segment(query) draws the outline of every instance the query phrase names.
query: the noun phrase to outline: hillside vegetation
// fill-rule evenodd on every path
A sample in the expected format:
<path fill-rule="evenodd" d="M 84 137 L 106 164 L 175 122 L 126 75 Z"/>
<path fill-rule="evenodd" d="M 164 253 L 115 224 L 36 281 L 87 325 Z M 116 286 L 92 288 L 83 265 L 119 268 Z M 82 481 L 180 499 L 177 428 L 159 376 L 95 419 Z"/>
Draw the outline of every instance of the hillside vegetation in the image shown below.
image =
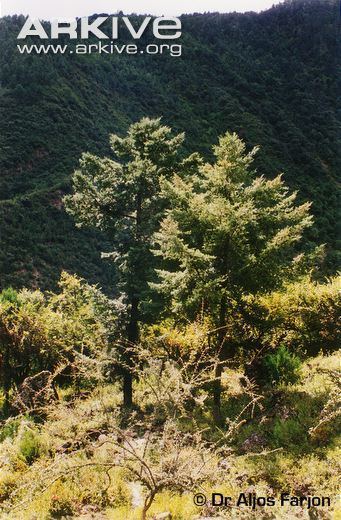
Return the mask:
<path fill-rule="evenodd" d="M 129 425 L 122 431 L 117 387 L 100 384 L 96 389 L 78 396 L 72 396 L 66 391 L 60 391 L 60 403 L 47 410 L 47 419 L 42 425 L 27 418 L 10 422 L 2 434 L 5 439 L 0 445 L 1 460 L 0 485 L 1 518 L 18 520 L 75 518 L 79 519 L 140 520 L 147 488 L 142 485 L 144 478 L 137 476 L 141 466 L 141 457 L 155 479 L 170 481 L 167 487 L 158 491 L 147 518 L 151 519 L 170 511 L 172 520 L 189 520 L 204 517 L 281 520 L 301 518 L 338 519 L 340 513 L 337 503 L 340 466 L 340 449 L 337 443 L 338 426 L 333 418 L 331 396 L 339 393 L 339 387 L 332 375 L 339 365 L 339 356 L 320 356 L 302 365 L 301 381 L 294 385 L 283 385 L 274 393 L 266 392 L 253 411 L 251 406 L 243 414 L 244 425 L 238 427 L 228 445 L 214 452 L 216 446 L 221 446 L 221 439 L 193 439 L 187 431 L 190 423 L 189 417 L 179 433 L 177 425 L 170 419 L 164 431 L 159 427 L 164 406 L 174 411 L 178 398 L 175 391 L 167 393 L 166 377 L 159 386 L 152 372 L 149 380 L 140 382 L 138 392 L 140 411 L 135 420 L 138 425 Z M 237 498 L 240 493 L 255 493 L 259 496 L 277 496 L 284 491 L 297 496 L 328 496 L 332 498 L 332 508 L 322 508 L 280 507 L 223 509 L 210 507 L 198 508 L 193 503 L 193 492 L 176 492 L 179 478 L 188 479 L 198 473 L 199 490 L 208 495 L 213 491 Z M 241 371 L 229 371 L 224 386 L 226 411 L 234 422 L 249 400 Z M 201 429 L 212 428 L 210 418 L 198 405 L 194 417 Z M 151 420 L 152 406 L 157 406 L 159 416 L 154 418 L 152 433 L 141 430 L 141 420 Z M 158 399 L 153 393 L 159 391 Z"/>
<path fill-rule="evenodd" d="M 261 145 L 255 165 L 270 178 L 283 171 L 285 181 L 293 188 L 299 188 L 301 201 L 312 200 L 315 223 L 307 238 L 314 243 L 326 243 L 328 254 L 324 267 L 325 272 L 333 272 L 336 266 L 338 189 L 337 179 L 340 168 L 340 119 L 337 110 L 338 2 L 334 0 L 297 0 L 286 2 L 260 14 L 201 14 L 183 17 L 182 57 L 158 56 L 31 56 L 19 55 L 16 38 L 24 21 L 23 17 L 4 17 L 0 21 L 0 151 L 1 285 L 54 288 L 63 268 L 106 287 L 106 291 L 114 290 L 115 276 L 111 265 L 99 261 L 100 252 L 107 249 L 106 238 L 97 232 L 76 230 L 64 211 L 61 201 L 63 194 L 70 189 L 70 176 L 78 162 L 81 152 L 110 153 L 108 135 L 113 132 L 123 135 L 130 123 L 144 116 L 161 117 L 176 130 L 186 132 L 185 152 L 198 151 L 209 159 L 211 147 L 225 131 L 236 131 L 250 146 Z"/>
<path fill-rule="evenodd" d="M 183 16 L 183 57 L 70 55 L 23 56 L 16 52 L 16 37 L 24 17 L 0 19 L 0 242 L 0 519 L 9 520 L 95 519 L 100 520 L 205 520 L 211 519 L 338 520 L 341 513 L 337 500 L 340 469 L 340 340 L 341 278 L 337 271 L 337 176 L 340 166 L 336 2 L 293 0 L 259 14 L 210 14 Z"/>
<path fill-rule="evenodd" d="M 200 518 L 338 519 L 336 499 L 339 469 L 340 385 L 339 357 L 341 292 L 339 276 L 320 280 L 321 247 L 311 247 L 304 237 L 313 224 L 309 203 L 300 203 L 279 175 L 271 180 L 259 175 L 252 166 L 258 149 L 247 151 L 245 143 L 234 133 L 225 133 L 213 149 L 214 161 L 205 163 L 198 153 L 180 157 L 184 134 L 175 134 L 158 119 L 144 118 L 130 126 L 126 136 L 110 135 L 112 158 L 85 153 L 72 177 L 72 192 L 64 198 L 65 207 L 80 228 L 95 228 L 105 233 L 111 246 L 104 256 L 114 262 L 119 293 L 114 300 L 82 278 L 62 272 L 57 292 L 7 288 L 0 293 L 0 513 L 6 519 L 100 518 L 130 520 L 192 520 Z M 231 502 L 215 505 L 212 493 L 223 493 Z M 201 507 L 192 502 L 199 492 L 206 494 Z M 282 492 L 293 497 L 281 505 Z"/>

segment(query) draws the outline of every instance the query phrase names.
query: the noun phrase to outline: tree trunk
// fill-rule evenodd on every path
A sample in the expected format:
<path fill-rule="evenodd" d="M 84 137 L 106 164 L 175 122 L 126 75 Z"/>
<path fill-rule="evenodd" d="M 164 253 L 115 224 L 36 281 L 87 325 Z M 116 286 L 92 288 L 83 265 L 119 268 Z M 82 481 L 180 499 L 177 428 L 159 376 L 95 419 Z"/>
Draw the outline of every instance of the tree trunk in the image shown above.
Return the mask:
<path fill-rule="evenodd" d="M 143 509 L 141 515 L 141 520 L 146 520 L 147 518 L 147 513 L 151 506 L 153 502 L 157 492 L 156 490 L 152 490 L 145 500 Z"/>
<path fill-rule="evenodd" d="M 130 299 L 131 308 L 130 313 L 130 318 L 127 330 L 128 350 L 125 355 L 125 361 L 127 366 L 125 370 L 123 381 L 123 403 L 125 408 L 132 408 L 133 404 L 133 370 L 132 350 L 134 346 L 139 340 L 139 306 L 140 300 L 138 294 L 133 294 Z M 136 222 L 135 235 L 136 243 L 139 243 L 141 238 L 142 224 L 142 195 L 141 190 L 138 190 L 135 201 L 136 207 Z M 134 266 L 132 276 L 137 280 L 139 273 L 139 265 L 134 262 Z"/>
<path fill-rule="evenodd" d="M 4 409 L 5 413 L 7 413 L 9 409 L 9 396 L 11 385 L 11 372 L 9 360 L 9 345 L 6 345 L 5 351 L 3 356 L 2 365 L 3 380 L 4 400 Z"/>
<path fill-rule="evenodd" d="M 130 319 L 127 330 L 128 348 L 125 355 L 125 359 L 127 366 L 125 370 L 123 381 L 123 399 L 124 407 L 131 408 L 133 404 L 133 379 L 132 370 L 133 366 L 132 355 L 132 349 L 134 345 L 138 342 L 139 338 L 138 311 L 139 301 L 138 297 L 132 297 L 131 304 Z"/>
<path fill-rule="evenodd" d="M 132 396 L 132 388 L 133 380 L 132 373 L 127 369 L 126 368 L 123 378 L 123 403 L 124 407 L 128 409 L 132 408 L 133 403 Z"/>
<path fill-rule="evenodd" d="M 227 304 L 225 295 L 223 296 L 220 303 L 219 318 L 218 347 L 219 357 L 217 366 L 215 372 L 215 379 L 213 389 L 213 417 L 216 425 L 221 426 L 223 425 L 223 420 L 221 412 L 221 398 L 222 390 L 221 385 L 222 365 L 221 363 L 223 358 L 222 354 L 224 350 L 224 346 L 226 341 L 226 332 L 225 328 L 226 312 Z"/>
<path fill-rule="evenodd" d="M 213 417 L 214 421 L 217 426 L 222 426 L 223 422 L 221 411 L 221 393 L 222 391 L 221 386 L 221 382 L 222 368 L 220 363 L 216 366 L 215 375 L 215 379 L 213 389 Z"/>

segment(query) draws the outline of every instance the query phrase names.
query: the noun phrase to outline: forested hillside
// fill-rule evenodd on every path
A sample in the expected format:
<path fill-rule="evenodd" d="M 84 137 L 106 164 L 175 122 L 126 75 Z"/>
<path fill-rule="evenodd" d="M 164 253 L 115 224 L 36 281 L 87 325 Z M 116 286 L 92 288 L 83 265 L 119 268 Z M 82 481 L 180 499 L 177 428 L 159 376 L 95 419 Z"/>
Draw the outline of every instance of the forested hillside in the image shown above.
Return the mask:
<path fill-rule="evenodd" d="M 108 293 L 115 284 L 111 265 L 100 260 L 100 252 L 109 250 L 104 237 L 94 231 L 78 230 L 64 210 L 62 196 L 70 190 L 70 178 L 84 150 L 101 155 L 110 153 L 108 135 L 112 133 L 123 134 L 131 123 L 145 116 L 160 117 L 176 131 L 186 131 L 185 153 L 197 150 L 210 160 L 211 147 L 225 131 L 236 131 L 249 147 L 261 145 L 255 164 L 260 173 L 273 177 L 281 171 L 289 187 L 299 189 L 299 200 L 313 200 L 312 212 L 315 216 L 315 225 L 306 233 L 310 242 L 327 244 L 328 256 L 324 266 L 326 274 L 336 270 L 337 208 L 337 177 L 341 167 L 340 115 L 337 111 L 339 86 L 337 82 L 338 32 L 338 2 L 326 0 L 286 2 L 260 14 L 196 14 L 183 17 L 182 56 L 41 56 L 23 56 L 17 50 L 17 35 L 24 22 L 24 17 L 5 17 L 0 20 L 0 256 L 1 286 L 54 288 L 62 269 L 83 276 L 91 283 L 100 283 Z"/>

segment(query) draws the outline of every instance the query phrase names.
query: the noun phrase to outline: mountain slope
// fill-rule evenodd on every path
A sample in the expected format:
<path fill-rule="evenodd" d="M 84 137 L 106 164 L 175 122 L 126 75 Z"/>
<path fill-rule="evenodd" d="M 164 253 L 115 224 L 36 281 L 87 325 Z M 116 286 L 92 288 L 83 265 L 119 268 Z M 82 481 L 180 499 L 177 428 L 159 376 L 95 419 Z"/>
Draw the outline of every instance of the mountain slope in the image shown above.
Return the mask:
<path fill-rule="evenodd" d="M 0 285 L 53 287 L 61 269 L 67 269 L 111 289 L 114 284 L 114 274 L 111 266 L 100 260 L 100 252 L 110 247 L 105 238 L 93 232 L 77 230 L 62 208 L 61 197 L 69 188 L 70 177 L 83 150 L 100 154 L 109 153 L 108 134 L 114 132 L 123 133 L 131 122 L 143 116 L 160 116 L 177 131 L 186 131 L 188 150 L 198 150 L 209 159 L 210 148 L 220 134 L 228 130 L 237 131 L 249 145 L 262 145 L 256 162 L 259 172 L 272 176 L 280 171 L 289 185 L 300 190 L 300 198 L 312 200 L 317 224 L 307 239 L 316 243 L 327 242 L 329 253 L 325 272 L 334 270 L 336 265 L 337 211 L 337 180 L 341 164 L 340 115 L 337 111 L 337 97 L 340 90 L 337 80 L 338 32 L 337 0 L 288 1 L 263 13 L 187 15 L 183 17 L 183 56 L 63 56 L 59 55 L 35 56 L 19 55 L 16 37 L 24 21 L 23 17 L 0 18 Z"/>

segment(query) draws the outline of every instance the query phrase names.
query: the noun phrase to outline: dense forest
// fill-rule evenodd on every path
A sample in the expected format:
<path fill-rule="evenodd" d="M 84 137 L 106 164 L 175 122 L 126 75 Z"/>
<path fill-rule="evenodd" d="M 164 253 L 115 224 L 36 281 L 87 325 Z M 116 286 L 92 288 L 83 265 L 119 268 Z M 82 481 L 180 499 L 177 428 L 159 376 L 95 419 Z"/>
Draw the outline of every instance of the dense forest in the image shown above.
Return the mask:
<path fill-rule="evenodd" d="M 62 269 L 77 273 L 92 282 L 114 287 L 114 274 L 109 264 L 99 262 L 100 252 L 107 250 L 106 238 L 92 231 L 77 231 L 62 209 L 61 198 L 70 188 L 70 176 L 82 152 L 110 153 L 108 134 L 125 133 L 130 123 L 145 116 L 158 117 L 178 131 L 186 131 L 186 151 L 198 151 L 209 159 L 212 146 L 225 131 L 237 132 L 251 148 L 258 144 L 261 148 L 255 162 L 265 175 L 272 177 L 282 172 L 289 186 L 299 190 L 301 200 L 312 200 L 315 223 L 308 235 L 310 242 L 327 244 L 326 273 L 333 273 L 337 264 L 337 212 L 338 208 L 337 177 L 340 170 L 340 115 L 336 108 L 339 94 L 338 73 L 338 2 L 326 0 L 286 2 L 260 14 L 197 14 L 183 17 L 182 56 L 30 56 L 18 54 L 16 38 L 24 22 L 23 17 L 5 17 L 0 20 L 0 100 L 1 286 L 28 286 L 54 289 Z"/>
<path fill-rule="evenodd" d="M 277 519 L 338 520 L 341 511 L 337 499 L 340 470 L 340 331 L 341 286 L 337 252 L 338 171 L 340 164 L 337 64 L 337 2 L 293 0 L 259 14 L 196 14 L 183 16 L 183 56 L 26 56 L 16 52 L 16 38 L 24 17 L 0 18 L 0 159 L 1 163 L 0 412 L 0 518 L 6 520 L 50 520 L 54 519 L 141 520 Z"/>

